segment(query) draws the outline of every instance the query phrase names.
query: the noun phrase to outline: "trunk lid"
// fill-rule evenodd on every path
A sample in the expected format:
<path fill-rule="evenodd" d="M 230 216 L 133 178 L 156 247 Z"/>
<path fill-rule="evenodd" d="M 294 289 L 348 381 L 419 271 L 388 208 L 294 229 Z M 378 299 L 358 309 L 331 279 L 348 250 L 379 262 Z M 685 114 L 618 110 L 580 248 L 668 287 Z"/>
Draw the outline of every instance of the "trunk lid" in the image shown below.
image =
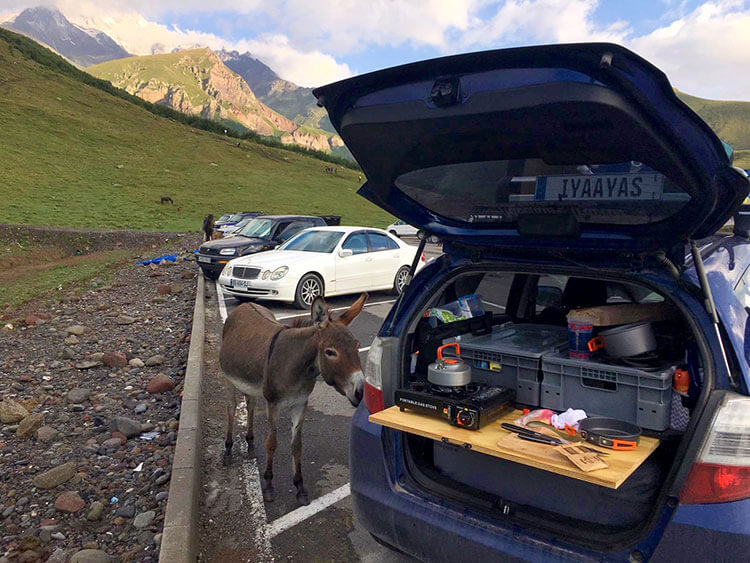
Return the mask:
<path fill-rule="evenodd" d="M 715 232 L 736 211 L 748 191 L 748 180 L 732 167 L 726 149 L 707 124 L 678 99 L 663 72 L 625 48 L 609 43 L 528 47 L 451 56 L 378 71 L 321 87 L 313 92 L 369 179 L 358 193 L 406 222 L 446 238 L 484 245 L 576 250 L 603 249 L 642 251 L 664 248 L 690 237 L 700 238 Z"/>

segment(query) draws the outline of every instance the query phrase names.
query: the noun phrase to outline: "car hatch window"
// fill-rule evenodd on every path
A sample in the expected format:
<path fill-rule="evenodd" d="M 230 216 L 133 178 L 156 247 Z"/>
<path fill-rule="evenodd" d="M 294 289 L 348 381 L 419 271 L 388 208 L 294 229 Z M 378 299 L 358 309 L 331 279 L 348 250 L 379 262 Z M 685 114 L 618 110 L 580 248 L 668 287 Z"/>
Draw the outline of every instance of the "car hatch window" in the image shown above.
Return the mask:
<path fill-rule="evenodd" d="M 744 273 L 741 279 L 735 288 L 734 293 L 744 308 L 750 308 L 750 267 Z"/>
<path fill-rule="evenodd" d="M 357 232 L 350 235 L 342 245 L 342 249 L 351 249 L 353 254 L 359 254 L 368 252 L 368 246 L 367 239 L 365 233 L 361 232 Z"/>

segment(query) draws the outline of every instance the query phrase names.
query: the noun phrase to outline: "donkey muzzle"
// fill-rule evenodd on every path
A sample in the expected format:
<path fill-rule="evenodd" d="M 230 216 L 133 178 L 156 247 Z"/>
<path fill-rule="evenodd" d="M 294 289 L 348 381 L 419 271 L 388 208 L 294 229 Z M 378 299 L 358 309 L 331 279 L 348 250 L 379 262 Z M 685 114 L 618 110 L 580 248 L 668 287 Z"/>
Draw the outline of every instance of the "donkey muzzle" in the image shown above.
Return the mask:
<path fill-rule="evenodd" d="M 363 397 L 364 387 L 364 377 L 362 371 L 357 371 L 351 375 L 345 394 L 351 404 L 355 407 L 359 405 Z"/>

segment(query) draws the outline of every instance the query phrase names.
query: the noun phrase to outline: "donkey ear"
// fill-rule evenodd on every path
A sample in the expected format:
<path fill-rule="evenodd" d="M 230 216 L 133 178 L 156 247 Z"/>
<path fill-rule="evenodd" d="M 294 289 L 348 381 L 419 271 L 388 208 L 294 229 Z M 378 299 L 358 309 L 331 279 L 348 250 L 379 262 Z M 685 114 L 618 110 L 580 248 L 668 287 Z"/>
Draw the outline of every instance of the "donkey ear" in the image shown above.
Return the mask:
<path fill-rule="evenodd" d="M 341 322 L 345 325 L 349 325 L 361 312 L 366 301 L 368 297 L 368 293 L 362 293 L 360 297 L 339 317 L 338 316 L 337 322 Z"/>
<path fill-rule="evenodd" d="M 329 315 L 328 308 L 322 296 L 316 296 L 311 305 L 311 318 L 314 325 L 319 328 L 324 328 L 327 324 L 329 320 Z"/>

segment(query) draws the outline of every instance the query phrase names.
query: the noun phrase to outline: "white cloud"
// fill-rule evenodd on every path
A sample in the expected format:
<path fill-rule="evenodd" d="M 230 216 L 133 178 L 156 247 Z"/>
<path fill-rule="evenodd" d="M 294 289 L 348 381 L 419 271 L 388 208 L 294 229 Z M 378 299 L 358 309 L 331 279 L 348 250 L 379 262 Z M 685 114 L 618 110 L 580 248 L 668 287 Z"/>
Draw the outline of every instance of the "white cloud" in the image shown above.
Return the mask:
<path fill-rule="evenodd" d="M 657 29 L 646 35 L 630 39 L 626 44 L 644 57 L 666 72 L 675 87 L 694 95 L 723 99 L 750 100 L 750 11 L 744 2 L 732 1 L 706 2 L 685 16 Z"/>
<path fill-rule="evenodd" d="M 478 21 L 461 36 L 461 44 L 468 48 L 502 46 L 511 43 L 549 43 L 591 41 L 606 41 L 621 42 L 628 33 L 627 23 L 618 21 L 602 27 L 593 22 L 593 13 L 597 6 L 597 0 L 507 0 L 504 4 L 500 5 L 494 15 L 486 21 Z"/>

